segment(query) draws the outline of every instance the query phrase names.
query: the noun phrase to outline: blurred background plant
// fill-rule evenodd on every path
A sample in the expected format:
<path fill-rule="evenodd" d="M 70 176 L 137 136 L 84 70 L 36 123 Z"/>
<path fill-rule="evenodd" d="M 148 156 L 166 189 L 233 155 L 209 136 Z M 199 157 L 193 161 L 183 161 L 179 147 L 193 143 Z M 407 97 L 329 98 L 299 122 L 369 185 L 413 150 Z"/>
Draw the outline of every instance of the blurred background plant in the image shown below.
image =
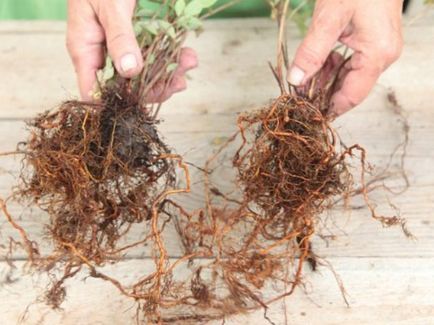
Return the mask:
<path fill-rule="evenodd" d="M 0 19 L 36 19 L 61 20 L 66 19 L 66 0 L 0 0 Z M 247 17 L 268 16 L 270 11 L 269 0 L 241 0 L 240 2 L 218 14 L 217 17 Z M 152 9 L 159 5 L 150 0 L 138 0 L 142 6 L 147 6 Z M 298 7 L 303 2 L 307 2 L 304 0 L 292 0 L 290 5 L 294 8 Z M 218 0 L 215 5 L 217 7 L 229 2 L 231 0 Z M 300 11 L 300 17 L 307 14 L 311 8 L 307 10 Z M 309 3 L 313 3 L 313 0 L 308 0 Z"/>
<path fill-rule="evenodd" d="M 66 19 L 66 0 L 0 0 L 0 20 L 62 20 Z M 245 17 L 265 17 L 270 15 L 270 5 L 279 0 L 240 0 L 239 2 L 212 17 L 222 18 Z M 314 8 L 315 0 L 291 0 L 291 18 L 303 35 L 306 31 Z M 416 16 L 420 10 L 425 10 L 424 6 L 434 7 L 434 0 L 404 0 L 404 9 L 410 9 Z M 151 10 L 155 9 L 158 5 L 158 0 L 138 0 L 140 5 Z M 217 0 L 214 7 L 219 7 L 233 0 Z M 411 1 L 411 8 L 409 5 Z"/>
<path fill-rule="evenodd" d="M 62 0 L 0 0 L 0 20 L 62 20 L 66 19 L 66 1 Z M 270 6 L 278 0 L 241 0 L 213 16 L 213 18 L 255 17 L 265 17 L 270 15 Z M 298 27 L 303 35 L 306 31 L 314 6 L 315 0 L 291 0 L 292 15 L 292 19 Z M 159 6 L 159 0 L 138 0 L 139 6 L 150 12 L 156 10 Z M 214 7 L 219 7 L 234 1 L 232 0 L 219 0 L 215 2 Z"/>

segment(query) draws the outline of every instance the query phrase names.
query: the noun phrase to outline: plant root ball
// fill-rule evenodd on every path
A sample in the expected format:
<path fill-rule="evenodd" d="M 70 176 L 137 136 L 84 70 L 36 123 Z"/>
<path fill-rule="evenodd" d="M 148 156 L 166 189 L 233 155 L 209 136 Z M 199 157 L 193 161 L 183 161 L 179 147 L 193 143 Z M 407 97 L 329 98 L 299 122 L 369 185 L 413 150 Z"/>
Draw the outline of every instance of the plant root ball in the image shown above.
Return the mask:
<path fill-rule="evenodd" d="M 173 162 L 166 158 L 170 151 L 160 138 L 156 129 L 156 122 L 145 113 L 122 99 L 118 94 L 104 98 L 100 104 L 93 104 L 76 101 L 65 102 L 53 113 L 44 113 L 28 123 L 31 135 L 28 142 L 24 144 L 25 155 L 21 177 L 22 185 L 19 189 L 18 197 L 32 200 L 41 208 L 48 213 L 50 218 L 49 235 L 58 249 L 63 250 L 67 247 L 72 247 L 84 258 L 100 264 L 109 258 L 119 239 L 129 231 L 131 224 L 148 220 L 151 216 L 151 208 L 156 196 L 175 183 L 175 175 Z"/>
<path fill-rule="evenodd" d="M 267 224 L 271 229 L 267 232 L 269 239 L 279 239 L 279 233 L 286 234 L 289 227 L 303 234 L 303 228 L 310 227 L 313 217 L 317 216 L 328 205 L 323 203 L 335 195 L 343 193 L 349 188 L 351 179 L 344 160 L 344 156 L 337 151 L 335 145 L 335 134 L 326 118 L 317 104 L 301 97 L 289 95 L 283 95 L 277 99 L 270 106 L 251 114 L 244 114 L 239 117 L 238 124 L 243 140 L 242 144 L 235 156 L 233 162 L 238 171 L 239 181 L 243 188 L 246 202 L 252 203 L 261 209 L 260 215 L 267 220 Z"/>

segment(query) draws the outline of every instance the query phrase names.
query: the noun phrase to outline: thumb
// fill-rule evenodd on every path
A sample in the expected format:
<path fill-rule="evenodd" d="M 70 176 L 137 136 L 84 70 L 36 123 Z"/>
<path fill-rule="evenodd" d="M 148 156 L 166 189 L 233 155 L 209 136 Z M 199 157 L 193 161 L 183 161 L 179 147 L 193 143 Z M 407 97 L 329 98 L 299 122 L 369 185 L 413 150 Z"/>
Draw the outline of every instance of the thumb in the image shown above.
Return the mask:
<path fill-rule="evenodd" d="M 116 1 L 110 0 L 104 3 L 102 10 L 101 24 L 104 28 L 108 52 L 113 61 L 117 71 L 125 78 L 131 78 L 139 74 L 143 67 L 143 60 L 140 49 L 137 42 L 132 24 L 132 17 L 135 5 L 135 0 L 123 1 Z"/>
<path fill-rule="evenodd" d="M 307 34 L 302 43 L 297 50 L 294 60 L 288 72 L 287 78 L 289 83 L 295 86 L 301 86 L 317 72 L 320 70 L 339 38 L 341 36 L 351 19 L 351 10 L 349 10 L 348 5 L 342 4 L 339 5 L 336 0 L 321 0 L 317 2 L 311 24 Z"/>

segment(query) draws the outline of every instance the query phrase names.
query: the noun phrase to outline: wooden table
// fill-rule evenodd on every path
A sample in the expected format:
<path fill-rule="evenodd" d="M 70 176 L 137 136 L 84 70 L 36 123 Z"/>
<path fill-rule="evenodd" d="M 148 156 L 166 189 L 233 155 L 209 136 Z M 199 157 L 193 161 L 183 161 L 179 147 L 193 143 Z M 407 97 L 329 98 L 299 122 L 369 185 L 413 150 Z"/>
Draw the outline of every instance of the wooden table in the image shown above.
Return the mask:
<path fill-rule="evenodd" d="M 276 324 L 285 324 L 285 312 L 289 324 L 427 324 L 434 323 L 434 43 L 434 17 L 427 17 L 405 27 L 405 49 L 401 59 L 384 74 L 368 99 L 358 108 L 336 121 L 335 125 L 347 143 L 359 143 L 367 149 L 370 161 L 381 167 L 394 147 L 402 138 L 401 127 L 386 101 L 387 88 L 393 89 L 407 114 L 411 128 L 406 168 L 412 186 L 403 195 L 393 198 L 417 240 L 406 240 L 399 228 L 385 229 L 370 219 L 367 208 L 355 209 L 351 214 L 334 215 L 336 229 L 340 229 L 335 238 L 327 242 L 315 240 L 315 251 L 329 261 L 341 278 L 349 295 L 350 309 L 345 306 L 333 275 L 326 267 L 305 275 L 306 289 L 270 307 L 269 316 Z M 191 37 L 187 42 L 199 52 L 200 68 L 190 73 L 189 89 L 170 100 L 163 109 L 161 129 L 170 144 L 189 161 L 200 163 L 217 147 L 220 140 L 234 131 L 237 112 L 260 107 L 279 93 L 266 62 L 275 58 L 275 25 L 266 19 L 208 21 L 205 33 L 199 38 Z M 64 44 L 65 23 L 39 22 L 1 22 L 0 27 L 0 152 L 14 150 L 16 143 L 26 137 L 23 120 L 52 107 L 63 100 L 73 98 L 77 95 L 74 75 Z M 61 311 L 53 311 L 42 304 L 30 305 L 23 324 L 130 324 L 135 303 L 120 296 L 111 285 L 92 278 L 82 281 L 86 275 L 84 271 L 77 279 L 68 282 L 68 295 Z M 24 314 L 26 307 L 44 290 L 44 277 L 25 275 L 22 270 L 24 255 L 14 254 L 16 269 L 10 273 L 6 261 L 0 261 L 0 324 L 15 324 Z M 143 273 L 152 262 L 145 251 L 109 267 L 113 275 L 126 280 Z M 19 166 L 19 159 L 0 158 L 0 195 L 4 197 L 12 185 Z M 42 236 L 42 218 L 28 213 L 22 216 L 21 222 L 35 239 Z M 261 311 L 228 319 L 226 324 L 266 324 Z M 15 235 L 2 218 L 0 222 L 0 241 Z M 300 39 L 294 28 L 289 39 L 292 54 Z M 169 252 L 175 257 L 179 251 L 179 244 L 175 239 L 169 245 Z M 378 208 L 387 210 L 389 205 L 383 204 Z"/>

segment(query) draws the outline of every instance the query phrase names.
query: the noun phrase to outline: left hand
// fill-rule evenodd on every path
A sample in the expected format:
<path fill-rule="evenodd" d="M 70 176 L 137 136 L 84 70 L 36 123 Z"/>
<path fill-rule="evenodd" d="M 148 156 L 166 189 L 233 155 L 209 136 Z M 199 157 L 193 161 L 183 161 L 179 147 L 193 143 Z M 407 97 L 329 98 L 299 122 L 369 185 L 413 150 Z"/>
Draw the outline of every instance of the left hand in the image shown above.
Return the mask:
<path fill-rule="evenodd" d="M 92 92 L 95 88 L 96 82 L 96 72 L 104 66 L 106 47 L 116 69 L 120 75 L 126 78 L 131 78 L 138 75 L 143 67 L 143 60 L 140 48 L 137 43 L 132 24 L 132 18 L 137 0 L 68 0 L 67 47 L 76 71 L 81 96 L 83 100 L 92 100 Z M 173 94 L 186 88 L 185 72 L 197 66 L 197 60 L 196 53 L 191 49 L 186 48 L 181 51 L 179 66 L 169 87 L 163 91 L 162 87 L 158 85 L 152 91 L 150 102 L 160 102 L 166 100 Z"/>

